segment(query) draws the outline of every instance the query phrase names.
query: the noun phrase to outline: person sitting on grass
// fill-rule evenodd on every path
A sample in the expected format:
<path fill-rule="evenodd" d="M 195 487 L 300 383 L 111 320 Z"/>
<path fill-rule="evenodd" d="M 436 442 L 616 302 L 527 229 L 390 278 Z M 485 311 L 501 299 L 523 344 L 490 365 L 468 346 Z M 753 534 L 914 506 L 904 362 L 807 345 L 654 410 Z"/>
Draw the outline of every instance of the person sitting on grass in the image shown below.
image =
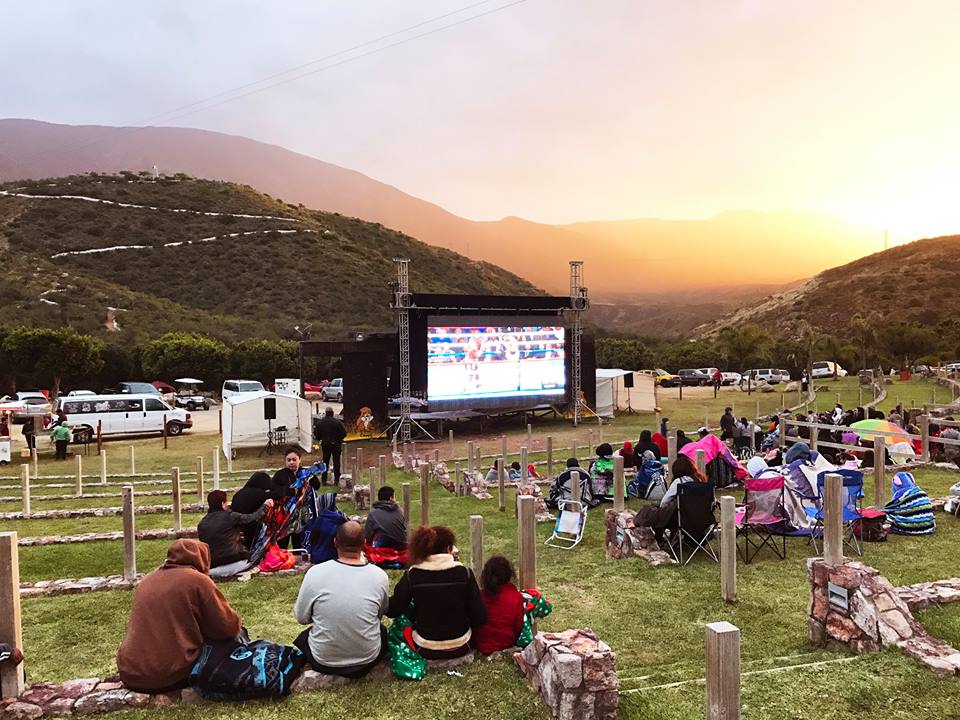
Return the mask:
<path fill-rule="evenodd" d="M 210 576 L 222 578 L 230 577 L 248 569 L 250 551 L 243 541 L 242 528 L 251 523 L 258 523 L 266 512 L 275 502 L 268 497 L 254 513 L 241 513 L 233 511 L 227 501 L 226 492 L 218 489 L 208 493 L 208 512 L 197 525 L 198 538 L 209 546 L 210 554 Z"/>
<path fill-rule="evenodd" d="M 373 505 L 367 516 L 365 524 L 365 540 L 368 545 L 399 550 L 405 549 L 407 545 L 407 536 L 408 532 L 406 519 L 395 500 L 395 493 L 393 488 L 389 486 L 383 486 L 378 491 L 377 501 Z"/>
<path fill-rule="evenodd" d="M 647 526 L 652 528 L 658 542 L 663 540 L 664 532 L 668 529 L 675 529 L 677 525 L 677 498 L 678 488 L 680 484 L 691 482 L 707 483 L 708 481 L 699 471 L 692 460 L 685 455 L 679 455 L 671 467 L 673 480 L 667 491 L 663 496 L 659 504 L 644 505 L 638 511 L 634 519 L 634 523 L 636 527 Z"/>
<path fill-rule="evenodd" d="M 240 617 L 207 574 L 210 566 L 209 547 L 196 539 L 179 539 L 170 546 L 164 564 L 141 580 L 133 592 L 132 608 L 126 633 L 117 655 L 117 664 L 120 680 L 130 690 L 145 693 L 162 693 L 186 687 L 192 669 L 205 643 L 235 639 L 241 631 Z"/>
<path fill-rule="evenodd" d="M 487 622 L 487 613 L 473 572 L 454 559 L 455 536 L 450 528 L 443 526 L 421 526 L 415 530 L 408 546 L 410 565 L 395 587 L 386 614 L 393 619 L 404 613 L 411 621 L 413 641 L 419 653 L 426 659 L 447 659 L 461 657 L 469 652 L 473 630 Z"/>
<path fill-rule="evenodd" d="M 655 443 L 649 430 L 643 430 L 640 434 L 637 444 L 633 446 L 633 453 L 635 457 L 635 466 L 638 467 L 642 466 L 644 452 L 649 451 L 653 453 L 656 458 L 665 457 L 667 453 L 661 453 L 661 449 L 659 445 Z"/>
<path fill-rule="evenodd" d="M 624 459 L 624 468 L 627 469 L 637 467 L 636 463 L 637 459 L 634 452 L 633 443 L 629 441 L 624 441 L 622 448 L 616 453 Z"/>
<path fill-rule="evenodd" d="M 613 452 L 612 446 L 608 443 L 602 443 L 595 448 L 597 458 L 591 465 L 589 472 L 593 480 L 594 492 L 596 497 L 605 500 L 612 500 L 613 471 L 614 465 L 612 458 Z"/>
<path fill-rule="evenodd" d="M 304 577 L 294 608 L 294 613 L 298 623 L 311 626 L 296 638 L 293 644 L 303 652 L 312 668 L 317 672 L 355 679 L 365 676 L 387 652 L 386 632 L 381 623 L 381 618 L 387 608 L 389 580 L 384 570 L 363 560 L 364 530 L 357 521 L 347 521 L 338 527 L 334 541 L 338 558 L 311 567 Z"/>
<path fill-rule="evenodd" d="M 551 488 L 546 504 L 550 509 L 557 510 L 561 500 L 572 500 L 573 476 L 574 471 L 578 473 L 581 492 L 580 501 L 589 507 L 596 507 L 601 502 L 594 497 L 592 481 L 589 472 L 581 468 L 576 458 L 568 458 L 565 470 L 557 475 Z"/>
<path fill-rule="evenodd" d="M 275 504 L 283 499 L 283 490 L 275 485 L 269 474 L 259 471 L 252 474 L 243 487 L 234 494 L 231 504 L 231 509 L 235 512 L 247 514 L 256 512 L 264 503 L 267 499 L 271 499 Z M 256 521 L 245 524 L 241 528 L 244 545 L 249 549 L 255 540 L 261 525 Z"/>
<path fill-rule="evenodd" d="M 524 600 L 522 595 L 513 583 L 515 576 L 513 566 L 505 556 L 496 555 L 487 560 L 481 574 L 481 597 L 487 611 L 487 622 L 475 630 L 472 639 L 472 646 L 485 656 L 514 646 L 522 628 L 524 607 Z"/>

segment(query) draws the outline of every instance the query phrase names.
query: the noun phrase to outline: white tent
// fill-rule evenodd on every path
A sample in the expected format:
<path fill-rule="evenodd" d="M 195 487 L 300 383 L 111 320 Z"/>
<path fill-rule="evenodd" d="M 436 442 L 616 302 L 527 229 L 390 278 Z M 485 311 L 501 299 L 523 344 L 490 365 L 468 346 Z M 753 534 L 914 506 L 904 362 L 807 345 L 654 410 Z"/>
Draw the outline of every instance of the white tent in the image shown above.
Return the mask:
<path fill-rule="evenodd" d="M 286 427 L 285 444 L 297 446 L 306 451 L 312 448 L 312 430 L 311 407 L 309 401 L 295 396 L 268 392 L 238 394 L 225 399 L 222 408 L 222 449 L 225 456 L 230 458 L 233 448 L 262 447 L 267 445 L 268 422 L 264 417 L 264 401 L 272 397 L 276 403 L 276 418 L 270 424 L 274 430 L 282 426 Z"/>
<path fill-rule="evenodd" d="M 628 410 L 650 412 L 655 410 L 656 402 L 654 380 L 652 376 L 626 370 L 597 368 L 596 373 L 596 412 L 601 417 L 613 417 L 615 412 Z M 633 388 L 626 388 L 624 381 L 624 376 L 633 376 Z"/>

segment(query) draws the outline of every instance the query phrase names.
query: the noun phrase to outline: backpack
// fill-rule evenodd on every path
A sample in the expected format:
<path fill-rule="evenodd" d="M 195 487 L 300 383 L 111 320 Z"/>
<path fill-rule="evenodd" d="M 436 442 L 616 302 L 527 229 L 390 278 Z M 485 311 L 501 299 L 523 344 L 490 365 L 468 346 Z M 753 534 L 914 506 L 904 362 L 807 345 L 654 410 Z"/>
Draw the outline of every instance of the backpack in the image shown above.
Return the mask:
<path fill-rule="evenodd" d="M 322 511 L 307 523 L 303 540 L 304 548 L 308 550 L 311 563 L 317 564 L 337 558 L 337 552 L 333 542 L 336 532 L 340 525 L 346 522 L 347 518 L 343 512 L 334 507 Z"/>
<path fill-rule="evenodd" d="M 654 501 L 659 501 L 666 492 L 666 471 L 659 459 L 649 459 L 643 461 L 638 471 L 635 479 L 628 484 L 628 495 L 631 496 Z"/>
<path fill-rule="evenodd" d="M 306 659 L 299 649 L 263 640 L 249 640 L 244 630 L 239 639 L 204 644 L 190 674 L 190 684 L 207 700 L 244 700 L 257 698 L 280 697 L 289 695 L 292 684 L 303 670 Z"/>

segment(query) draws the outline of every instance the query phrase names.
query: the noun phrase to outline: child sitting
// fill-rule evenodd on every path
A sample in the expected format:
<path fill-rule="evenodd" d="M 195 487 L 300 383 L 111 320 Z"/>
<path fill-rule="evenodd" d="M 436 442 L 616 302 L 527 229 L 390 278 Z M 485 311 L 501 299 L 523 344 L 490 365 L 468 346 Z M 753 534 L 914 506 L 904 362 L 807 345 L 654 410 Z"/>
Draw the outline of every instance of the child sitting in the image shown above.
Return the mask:
<path fill-rule="evenodd" d="M 514 646 L 522 628 L 524 599 L 513 583 L 514 575 L 513 566 L 507 558 L 497 555 L 487 560 L 481 574 L 481 598 L 487 610 L 487 622 L 473 632 L 472 643 L 476 650 L 485 655 L 491 654 Z"/>

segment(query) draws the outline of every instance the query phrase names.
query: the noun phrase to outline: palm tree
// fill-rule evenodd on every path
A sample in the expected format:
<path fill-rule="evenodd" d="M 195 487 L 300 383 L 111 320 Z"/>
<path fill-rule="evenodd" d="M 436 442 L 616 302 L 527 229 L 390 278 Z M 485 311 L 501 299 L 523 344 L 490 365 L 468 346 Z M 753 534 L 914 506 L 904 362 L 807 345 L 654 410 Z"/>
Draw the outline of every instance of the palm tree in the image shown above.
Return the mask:
<path fill-rule="evenodd" d="M 717 339 L 719 349 L 729 363 L 738 371 L 746 370 L 751 361 L 765 357 L 769 353 L 770 339 L 766 332 L 756 325 L 752 324 L 725 327 L 720 332 Z"/>

